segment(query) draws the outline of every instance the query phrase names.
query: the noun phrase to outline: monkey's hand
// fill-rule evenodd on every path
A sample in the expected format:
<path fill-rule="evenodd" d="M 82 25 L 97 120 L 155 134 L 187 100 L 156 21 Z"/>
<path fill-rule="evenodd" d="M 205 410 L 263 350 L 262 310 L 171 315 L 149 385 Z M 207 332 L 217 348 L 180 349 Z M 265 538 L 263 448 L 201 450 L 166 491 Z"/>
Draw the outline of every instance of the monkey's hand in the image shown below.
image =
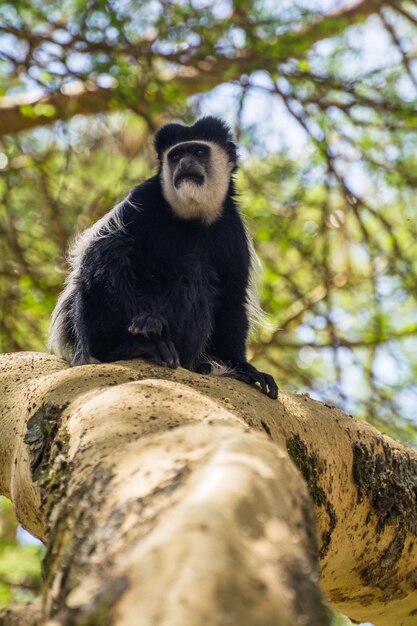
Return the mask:
<path fill-rule="evenodd" d="M 246 362 L 240 362 L 235 366 L 231 372 L 226 375 L 251 385 L 259 385 L 262 392 L 272 399 L 277 399 L 278 395 L 278 387 L 274 379 L 271 375 L 258 371 L 254 366 Z"/>
<path fill-rule="evenodd" d="M 142 335 L 145 337 L 163 336 L 168 337 L 169 332 L 167 323 L 163 317 L 149 314 L 143 314 L 134 316 L 128 329 L 131 334 L 136 335 Z"/>
<path fill-rule="evenodd" d="M 171 340 L 168 324 L 162 316 L 147 314 L 142 314 L 134 316 L 127 330 L 133 335 L 137 335 L 141 336 L 145 339 L 146 347 L 145 352 L 147 356 L 159 364 L 165 364 L 174 369 L 180 365 L 178 354 L 174 344 Z"/>

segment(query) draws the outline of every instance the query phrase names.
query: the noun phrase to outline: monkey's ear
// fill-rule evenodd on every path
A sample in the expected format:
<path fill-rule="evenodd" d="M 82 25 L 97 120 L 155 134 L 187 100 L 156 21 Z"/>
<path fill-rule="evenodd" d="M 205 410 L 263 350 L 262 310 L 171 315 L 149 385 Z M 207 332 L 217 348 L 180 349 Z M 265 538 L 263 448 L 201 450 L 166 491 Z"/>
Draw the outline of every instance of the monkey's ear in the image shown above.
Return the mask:
<path fill-rule="evenodd" d="M 237 164 L 237 149 L 236 144 L 232 141 L 227 141 L 226 148 L 227 153 L 230 161 L 235 165 Z"/>
<path fill-rule="evenodd" d="M 161 160 L 163 152 L 173 145 L 187 138 L 186 133 L 189 128 L 182 124 L 174 122 L 167 124 L 159 129 L 155 135 L 154 146 L 158 156 L 158 159 Z"/>

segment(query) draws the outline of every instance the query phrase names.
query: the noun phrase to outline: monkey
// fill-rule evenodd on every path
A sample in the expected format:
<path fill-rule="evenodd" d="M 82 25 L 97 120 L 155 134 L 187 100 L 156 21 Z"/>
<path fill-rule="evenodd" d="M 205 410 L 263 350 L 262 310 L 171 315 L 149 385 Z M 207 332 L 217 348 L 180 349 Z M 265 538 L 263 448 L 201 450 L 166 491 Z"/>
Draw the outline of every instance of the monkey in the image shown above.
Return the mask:
<path fill-rule="evenodd" d="M 206 116 L 189 126 L 179 123 L 170 123 L 157 130 L 154 142 L 158 163 L 157 173 L 131 190 L 126 198 L 82 234 L 69 252 L 70 272 L 52 315 L 49 345 L 51 351 L 69 361 L 72 366 L 137 358 L 143 358 L 173 368 L 180 366 L 200 374 L 214 373 L 220 368 L 227 375 L 255 386 L 272 399 L 277 399 L 278 388 L 272 376 L 257 370 L 245 357 L 250 321 L 250 308 L 256 301 L 251 277 L 256 258 L 252 241 L 240 215 L 236 195 L 234 177 L 238 167 L 237 149 L 230 127 L 218 117 Z"/>

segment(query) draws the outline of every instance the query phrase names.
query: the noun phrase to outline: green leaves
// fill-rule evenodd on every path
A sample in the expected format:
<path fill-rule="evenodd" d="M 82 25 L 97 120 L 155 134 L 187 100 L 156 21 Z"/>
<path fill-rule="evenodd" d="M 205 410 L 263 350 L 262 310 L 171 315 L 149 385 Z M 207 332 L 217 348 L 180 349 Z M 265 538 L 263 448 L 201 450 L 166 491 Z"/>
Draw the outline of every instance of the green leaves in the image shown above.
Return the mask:
<path fill-rule="evenodd" d="M 31 602 L 40 590 L 41 570 L 41 558 L 44 552 L 43 546 L 33 543 L 20 543 L 15 533 L 17 524 L 12 505 L 6 498 L 0 496 L 0 609 L 12 602 L 18 602 L 27 603 Z"/>

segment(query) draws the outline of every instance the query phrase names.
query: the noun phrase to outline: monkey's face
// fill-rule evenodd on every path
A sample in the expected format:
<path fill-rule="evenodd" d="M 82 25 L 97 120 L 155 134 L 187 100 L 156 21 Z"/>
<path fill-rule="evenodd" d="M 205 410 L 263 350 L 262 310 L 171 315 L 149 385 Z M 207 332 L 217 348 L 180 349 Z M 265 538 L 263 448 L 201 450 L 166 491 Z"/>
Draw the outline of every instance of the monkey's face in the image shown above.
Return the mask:
<path fill-rule="evenodd" d="M 183 219 L 194 219 L 199 218 L 209 224 L 216 220 L 221 212 L 223 203 L 229 187 L 231 173 L 235 165 L 230 159 L 230 157 L 220 146 L 213 142 L 199 141 L 190 141 L 177 144 L 166 151 L 163 158 L 162 169 L 162 187 L 164 195 L 174 212 Z"/>
<path fill-rule="evenodd" d="M 210 147 L 205 144 L 197 142 L 188 142 L 177 146 L 171 149 L 167 155 L 167 159 L 173 185 L 177 190 L 184 184 L 199 185 L 204 185 L 205 180 L 210 170 Z"/>

